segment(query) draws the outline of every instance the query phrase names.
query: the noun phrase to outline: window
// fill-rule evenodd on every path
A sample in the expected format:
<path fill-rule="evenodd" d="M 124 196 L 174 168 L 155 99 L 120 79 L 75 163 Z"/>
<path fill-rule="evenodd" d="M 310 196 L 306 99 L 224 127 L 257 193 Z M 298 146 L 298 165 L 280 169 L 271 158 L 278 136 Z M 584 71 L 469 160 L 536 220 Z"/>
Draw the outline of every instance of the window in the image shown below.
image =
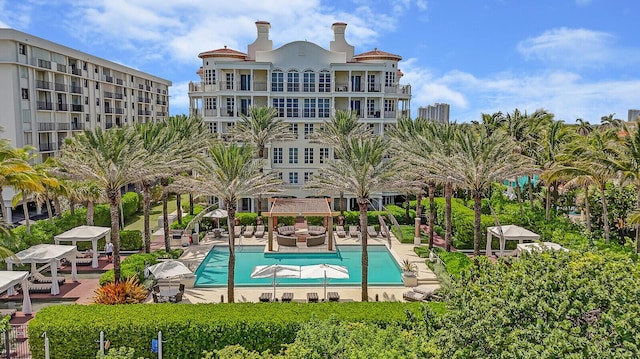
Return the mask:
<path fill-rule="evenodd" d="M 96 89 L 98 90 L 99 88 L 99 83 L 97 82 L 96 81 L 95 88 Z"/>
<path fill-rule="evenodd" d="M 387 112 L 395 111 L 396 107 L 395 104 L 395 100 L 389 100 L 385 99 L 384 102 L 384 111 Z"/>
<path fill-rule="evenodd" d="M 273 106 L 278 112 L 278 117 L 284 117 L 284 99 L 282 98 L 273 98 L 272 101 Z"/>
<path fill-rule="evenodd" d="M 229 90 L 233 90 L 234 88 L 234 74 L 232 73 L 227 73 L 226 76 L 226 89 Z"/>
<path fill-rule="evenodd" d="M 377 114 L 377 116 L 376 116 L 375 105 L 375 101 L 372 99 L 367 99 L 367 115 L 368 117 L 379 117 L 379 111 Z"/>
<path fill-rule="evenodd" d="M 329 71 L 324 70 L 319 73 L 319 86 L 318 91 L 321 92 L 330 92 L 331 75 Z"/>
<path fill-rule="evenodd" d="M 298 148 L 289 148 L 289 162 L 287 163 L 293 164 L 297 164 L 298 162 Z"/>
<path fill-rule="evenodd" d="M 26 46 L 24 44 L 20 43 L 18 44 L 19 46 L 19 54 L 22 55 L 26 55 Z"/>
<path fill-rule="evenodd" d="M 95 72 L 96 74 L 100 72 L 99 71 L 98 66 L 95 66 L 94 70 L 94 74 Z"/>
<path fill-rule="evenodd" d="M 227 115 L 232 117 L 236 115 L 234 113 L 235 101 L 233 97 L 228 97 L 230 98 L 226 98 L 226 101 Z"/>
<path fill-rule="evenodd" d="M 303 117 L 307 118 L 316 117 L 316 100 L 314 99 L 304 99 L 304 102 Z"/>
<path fill-rule="evenodd" d="M 391 87 L 395 85 L 395 72 L 386 72 L 385 77 L 385 86 L 387 87 Z"/>
<path fill-rule="evenodd" d="M 88 80 L 86 79 L 84 79 L 84 87 L 87 88 L 88 86 Z"/>
<path fill-rule="evenodd" d="M 98 98 L 96 98 L 96 106 L 99 106 L 100 104 L 100 99 Z"/>
<path fill-rule="evenodd" d="M 273 148 L 273 163 L 276 164 L 282 164 L 283 162 L 283 148 Z"/>
<path fill-rule="evenodd" d="M 289 183 L 292 184 L 298 184 L 298 173 L 296 172 L 289 172 Z"/>
<path fill-rule="evenodd" d="M 214 110 L 217 108 L 217 99 L 213 97 L 207 97 L 209 98 L 205 98 L 205 109 Z"/>
<path fill-rule="evenodd" d="M 312 123 L 305 123 L 304 126 L 304 137 L 305 139 L 309 139 L 309 135 L 313 133 L 314 131 L 314 124 Z"/>
<path fill-rule="evenodd" d="M 289 126 L 289 131 L 294 135 L 297 140 L 298 137 L 298 124 L 296 123 L 290 123 Z"/>
<path fill-rule="evenodd" d="M 204 70 L 204 81 L 205 85 L 215 84 L 216 82 L 216 74 L 214 69 L 208 69 Z"/>
<path fill-rule="evenodd" d="M 271 91 L 274 92 L 283 92 L 284 90 L 284 76 L 283 72 L 277 70 L 273 72 L 272 73 L 272 77 L 271 81 L 272 83 L 272 87 Z"/>
<path fill-rule="evenodd" d="M 89 101 L 89 97 L 87 96 L 85 96 L 85 102 L 84 100 L 86 106 L 87 104 L 88 106 Z M 125 105 L 126 107 L 126 102 Z"/>
<path fill-rule="evenodd" d="M 319 161 L 321 164 L 325 163 L 326 159 L 330 158 L 329 157 L 329 148 L 320 148 L 319 157 Z"/>
<path fill-rule="evenodd" d="M 376 86 L 376 82 L 375 84 L 376 79 L 375 75 L 371 74 L 368 74 L 367 77 L 368 91 L 371 92 L 375 92 L 377 91 Z"/>
<path fill-rule="evenodd" d="M 315 92 L 315 73 L 311 71 L 305 71 L 303 75 L 303 91 L 306 92 Z"/>
<path fill-rule="evenodd" d="M 22 99 L 27 100 L 29 99 L 29 93 L 27 88 L 22 88 L 21 91 L 21 95 Z"/>
<path fill-rule="evenodd" d="M 314 172 L 304 172 L 304 181 L 305 183 L 310 181 L 312 179 L 313 173 Z"/>
<path fill-rule="evenodd" d="M 278 172 L 278 178 L 281 182 L 283 179 L 283 174 L 282 172 Z"/>
<path fill-rule="evenodd" d="M 287 73 L 287 92 L 298 92 L 300 91 L 299 82 L 299 73 L 296 71 L 291 71 Z"/>
<path fill-rule="evenodd" d="M 329 118 L 329 99 L 318 99 L 318 117 L 321 118 Z"/>
<path fill-rule="evenodd" d="M 305 148 L 304 151 L 304 163 L 307 164 L 313 164 L 314 162 L 314 149 L 312 148 Z"/>
<path fill-rule="evenodd" d="M 215 122 L 209 122 L 208 125 L 210 132 L 211 133 L 217 133 L 217 123 Z"/>
<path fill-rule="evenodd" d="M 299 117 L 299 108 L 298 99 L 294 99 L 288 98 L 287 101 L 287 117 Z"/>

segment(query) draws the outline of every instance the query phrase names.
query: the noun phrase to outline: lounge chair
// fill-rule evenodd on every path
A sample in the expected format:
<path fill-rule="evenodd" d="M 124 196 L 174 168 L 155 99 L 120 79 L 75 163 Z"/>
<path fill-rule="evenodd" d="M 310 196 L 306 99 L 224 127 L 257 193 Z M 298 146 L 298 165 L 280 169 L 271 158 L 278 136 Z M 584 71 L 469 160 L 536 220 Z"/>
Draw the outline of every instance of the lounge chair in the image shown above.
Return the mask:
<path fill-rule="evenodd" d="M 308 293 L 307 294 L 307 301 L 310 302 L 316 302 L 316 304 L 319 300 L 318 294 L 315 292 L 310 292 Z"/>
<path fill-rule="evenodd" d="M 234 235 L 236 238 L 241 236 L 242 232 L 242 227 L 240 226 L 234 226 Z"/>
<path fill-rule="evenodd" d="M 346 236 L 346 232 L 343 226 L 336 226 L 336 235 L 341 238 L 347 237 Z"/>
<path fill-rule="evenodd" d="M 93 261 L 93 258 L 89 257 L 77 257 L 76 260 L 76 265 L 91 265 Z"/>
<path fill-rule="evenodd" d="M 352 225 L 350 226 L 349 227 L 349 233 L 350 237 L 355 238 L 359 237 L 360 233 L 357 226 Z"/>
<path fill-rule="evenodd" d="M 35 272 L 31 274 L 32 281 L 36 283 L 52 283 L 52 277 L 48 277 L 39 272 Z M 67 279 L 63 277 L 59 277 L 57 278 L 58 284 L 64 284 L 66 280 Z"/>
<path fill-rule="evenodd" d="M 389 236 L 389 228 L 385 225 L 381 225 L 380 230 L 380 235 L 386 238 L 387 237 Z"/>
<path fill-rule="evenodd" d="M 287 236 L 277 235 L 277 242 L 279 246 L 297 247 L 297 238 L 295 237 Z"/>
<path fill-rule="evenodd" d="M 39 283 L 29 282 L 28 284 L 29 292 L 40 293 L 46 293 L 51 292 L 52 284 L 53 283 Z"/>
<path fill-rule="evenodd" d="M 294 293 L 288 292 L 286 292 L 282 294 L 281 300 L 283 303 L 287 303 L 292 301 L 294 297 Z"/>
<path fill-rule="evenodd" d="M 257 225 L 256 228 L 256 230 L 254 234 L 256 238 L 263 238 L 265 233 L 265 226 L 263 225 Z"/>
<path fill-rule="evenodd" d="M 183 291 L 179 291 L 171 301 L 175 303 L 179 303 L 182 302 L 183 298 Z"/>
<path fill-rule="evenodd" d="M 270 292 L 265 292 L 260 295 L 259 300 L 261 302 L 271 302 L 272 300 L 272 293 Z"/>
<path fill-rule="evenodd" d="M 307 237 L 306 240 L 307 247 L 322 245 L 325 243 L 325 235 L 323 234 L 320 235 L 312 236 Z"/>
<path fill-rule="evenodd" d="M 335 302 L 339 301 L 340 297 L 338 292 L 327 292 L 327 296 L 329 301 L 331 301 Z"/>
<path fill-rule="evenodd" d="M 435 291 L 433 289 L 429 289 L 428 287 L 421 286 L 417 286 L 413 288 L 413 291 L 417 293 L 423 294 L 428 296 L 432 296 L 433 295 Z"/>
<path fill-rule="evenodd" d="M 295 227 L 293 226 L 283 226 L 278 228 L 278 234 L 285 236 L 289 236 L 295 233 Z"/>
<path fill-rule="evenodd" d="M 373 237 L 377 237 L 378 235 L 378 233 L 376 231 L 374 226 L 367 226 L 367 232 L 368 236 Z"/>
<path fill-rule="evenodd" d="M 407 301 L 424 301 L 429 297 L 425 294 L 416 292 L 412 290 L 411 291 L 407 291 L 403 293 L 403 298 Z"/>
<path fill-rule="evenodd" d="M 314 236 L 315 236 L 327 233 L 326 232 L 326 228 L 322 226 L 310 226 L 309 225 L 308 230 L 309 235 Z"/>
<path fill-rule="evenodd" d="M 254 226 L 252 225 L 247 225 L 245 228 L 245 230 L 242 235 L 244 236 L 242 237 L 252 237 L 254 232 Z"/>

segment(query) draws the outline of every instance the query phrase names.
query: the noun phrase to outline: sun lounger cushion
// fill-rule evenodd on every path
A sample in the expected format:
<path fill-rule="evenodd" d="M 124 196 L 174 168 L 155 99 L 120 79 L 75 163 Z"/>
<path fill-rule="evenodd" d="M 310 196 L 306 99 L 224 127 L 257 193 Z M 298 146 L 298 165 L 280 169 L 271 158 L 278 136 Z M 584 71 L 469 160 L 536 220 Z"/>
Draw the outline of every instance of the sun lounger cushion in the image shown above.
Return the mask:
<path fill-rule="evenodd" d="M 31 274 L 31 278 L 33 282 L 38 283 L 52 283 L 52 277 L 50 277 L 46 276 L 39 272 L 36 272 Z M 66 278 L 62 277 L 57 277 L 57 280 L 59 284 L 64 284 L 66 280 Z"/>
<path fill-rule="evenodd" d="M 428 296 L 424 294 L 416 292 L 412 290 L 413 291 L 407 291 L 403 293 L 403 298 L 408 301 L 424 301 Z"/>
<path fill-rule="evenodd" d="M 360 233 L 360 232 L 357 227 L 358 226 L 349 226 L 349 235 L 352 237 L 358 237 Z"/>
<path fill-rule="evenodd" d="M 28 288 L 29 287 L 29 292 L 40 293 L 45 293 L 50 292 L 52 287 L 52 283 L 37 283 L 29 282 Z"/>
<path fill-rule="evenodd" d="M 307 294 L 307 301 L 310 302 L 318 302 L 319 298 L 318 299 L 318 294 L 315 292 L 310 292 L 308 293 Z"/>
<path fill-rule="evenodd" d="M 259 298 L 260 302 L 271 302 L 272 298 L 272 293 L 268 292 L 264 292 L 266 293 L 262 293 Z"/>
<path fill-rule="evenodd" d="M 346 232 L 343 226 L 336 226 L 336 235 L 341 238 L 347 237 L 346 236 Z"/>
<path fill-rule="evenodd" d="M 285 236 L 287 236 L 291 235 L 295 233 L 295 227 L 293 226 L 283 226 L 278 228 L 278 234 Z"/>
<path fill-rule="evenodd" d="M 378 233 L 376 231 L 374 226 L 367 226 L 367 234 L 372 237 L 377 237 L 378 235 Z"/>
<path fill-rule="evenodd" d="M 245 227 L 245 231 L 243 232 L 243 236 L 245 237 L 249 237 L 253 236 L 254 228 L 254 226 L 250 225 L 249 225 Z"/>
<path fill-rule="evenodd" d="M 326 228 L 322 226 L 310 226 L 309 225 L 308 230 L 309 235 L 314 236 L 315 236 L 327 233 L 326 232 Z"/>
<path fill-rule="evenodd" d="M 328 292 L 327 295 L 329 301 L 339 301 L 340 297 L 338 293 L 339 292 Z"/>
<path fill-rule="evenodd" d="M 290 302 L 292 301 L 294 297 L 294 293 L 289 292 L 285 292 L 284 294 L 283 292 L 282 299 L 281 297 L 282 302 Z"/>
<path fill-rule="evenodd" d="M 265 233 L 265 226 L 263 225 L 258 225 L 256 226 L 255 237 L 258 238 L 263 238 Z"/>

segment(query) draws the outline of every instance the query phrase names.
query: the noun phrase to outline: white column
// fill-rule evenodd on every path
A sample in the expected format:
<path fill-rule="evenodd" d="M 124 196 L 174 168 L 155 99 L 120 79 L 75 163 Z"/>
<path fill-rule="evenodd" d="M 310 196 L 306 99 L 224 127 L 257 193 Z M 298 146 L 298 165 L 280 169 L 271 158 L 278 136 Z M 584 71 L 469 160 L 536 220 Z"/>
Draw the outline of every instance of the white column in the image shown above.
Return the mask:
<path fill-rule="evenodd" d="M 76 256 L 74 255 L 71 259 L 71 263 L 72 267 L 71 272 L 72 276 L 72 280 L 73 282 L 77 282 L 77 271 Z"/>
<path fill-rule="evenodd" d="M 29 294 L 28 283 L 27 277 L 25 277 L 22 282 L 23 292 L 23 305 L 22 310 L 23 314 L 28 315 L 32 314 L 32 306 Z"/>
<path fill-rule="evenodd" d="M 60 293 L 59 286 L 57 279 L 57 274 L 58 260 L 54 258 L 50 262 L 50 268 L 52 276 L 52 281 L 51 294 L 53 295 L 57 295 Z"/>
<path fill-rule="evenodd" d="M 98 252 L 97 243 L 98 239 L 93 239 L 92 242 L 92 268 L 98 268 Z M 106 241 L 106 236 L 105 239 Z"/>
<path fill-rule="evenodd" d="M 487 232 L 487 237 L 486 250 L 486 254 L 487 256 L 491 256 L 492 255 L 491 248 L 492 235 L 490 231 L 488 229 Z"/>

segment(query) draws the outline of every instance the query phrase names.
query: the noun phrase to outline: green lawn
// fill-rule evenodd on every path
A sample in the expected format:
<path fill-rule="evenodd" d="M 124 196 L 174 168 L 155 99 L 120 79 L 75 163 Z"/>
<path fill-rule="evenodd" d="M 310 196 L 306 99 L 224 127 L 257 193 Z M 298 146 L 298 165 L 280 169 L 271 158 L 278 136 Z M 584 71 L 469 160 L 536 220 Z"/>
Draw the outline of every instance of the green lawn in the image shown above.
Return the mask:
<path fill-rule="evenodd" d="M 133 216 L 126 222 L 125 230 L 137 230 L 144 231 L 144 218 L 142 212 L 140 212 Z M 160 203 L 151 208 L 150 213 L 150 225 L 152 231 L 157 230 L 157 220 L 158 216 L 162 214 L 162 204 Z M 175 196 L 170 196 L 168 202 L 168 212 L 171 213 L 177 209 L 176 203 Z M 185 211 L 187 211 L 189 206 L 189 196 L 183 196 L 181 200 L 182 206 Z"/>

